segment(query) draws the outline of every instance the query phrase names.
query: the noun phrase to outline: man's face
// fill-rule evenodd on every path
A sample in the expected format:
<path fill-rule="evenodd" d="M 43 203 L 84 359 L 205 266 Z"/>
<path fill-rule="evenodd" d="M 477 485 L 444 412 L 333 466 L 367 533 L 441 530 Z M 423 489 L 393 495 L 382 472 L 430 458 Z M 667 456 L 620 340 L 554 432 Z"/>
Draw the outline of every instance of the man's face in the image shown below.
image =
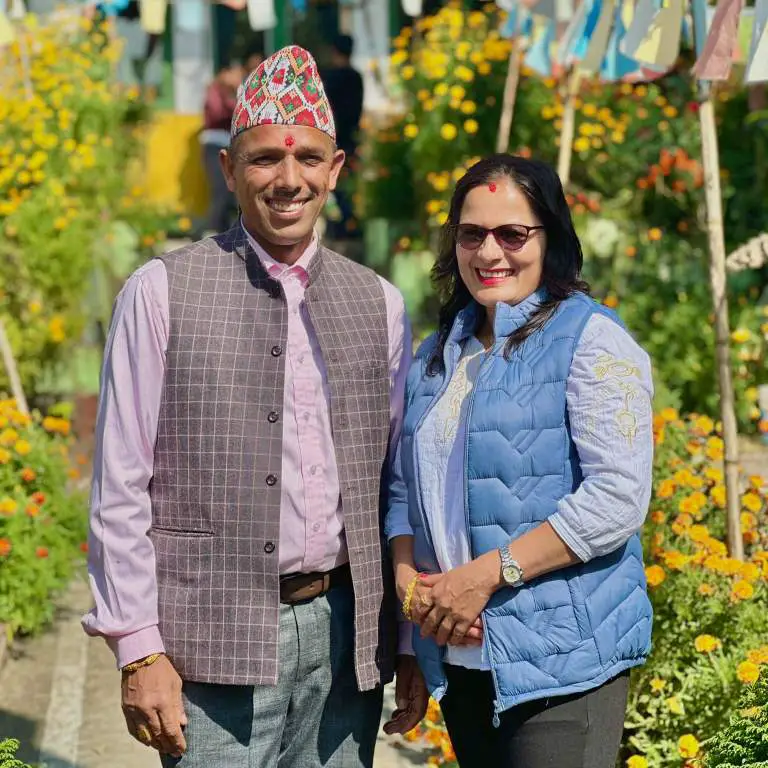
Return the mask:
<path fill-rule="evenodd" d="M 330 192 L 334 189 L 345 158 L 343 151 L 336 149 L 330 137 L 317 129 L 305 126 L 262 125 L 247 130 L 236 139 L 230 150 L 221 150 L 221 164 L 229 188 L 235 195 L 241 209 L 244 223 L 249 232 L 277 259 L 291 263 L 297 260 L 311 239 L 314 227 Z"/>

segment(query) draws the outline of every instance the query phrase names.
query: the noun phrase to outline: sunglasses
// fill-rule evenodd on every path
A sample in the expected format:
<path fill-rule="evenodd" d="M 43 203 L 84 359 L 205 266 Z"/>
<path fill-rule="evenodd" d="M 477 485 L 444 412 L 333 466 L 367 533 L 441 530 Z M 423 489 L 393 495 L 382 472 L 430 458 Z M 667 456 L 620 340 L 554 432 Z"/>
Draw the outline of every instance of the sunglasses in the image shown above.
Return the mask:
<path fill-rule="evenodd" d="M 520 251 L 530 238 L 533 231 L 545 229 L 543 226 L 530 226 L 519 224 L 506 224 L 490 229 L 474 224 L 465 223 L 457 225 L 454 229 L 454 236 L 457 243 L 466 250 L 477 250 L 486 240 L 490 233 L 502 249 L 509 252 Z"/>

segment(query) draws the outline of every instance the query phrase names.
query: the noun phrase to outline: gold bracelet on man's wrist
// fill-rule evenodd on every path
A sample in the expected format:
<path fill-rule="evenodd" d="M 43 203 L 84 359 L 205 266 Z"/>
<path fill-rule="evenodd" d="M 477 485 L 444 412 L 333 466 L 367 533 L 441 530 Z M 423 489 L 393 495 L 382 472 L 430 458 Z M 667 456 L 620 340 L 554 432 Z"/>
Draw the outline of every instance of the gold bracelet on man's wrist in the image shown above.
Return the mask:
<path fill-rule="evenodd" d="M 159 653 L 155 653 L 126 665 L 121 669 L 122 673 L 131 673 L 143 667 L 149 666 L 157 661 L 163 654 Z"/>

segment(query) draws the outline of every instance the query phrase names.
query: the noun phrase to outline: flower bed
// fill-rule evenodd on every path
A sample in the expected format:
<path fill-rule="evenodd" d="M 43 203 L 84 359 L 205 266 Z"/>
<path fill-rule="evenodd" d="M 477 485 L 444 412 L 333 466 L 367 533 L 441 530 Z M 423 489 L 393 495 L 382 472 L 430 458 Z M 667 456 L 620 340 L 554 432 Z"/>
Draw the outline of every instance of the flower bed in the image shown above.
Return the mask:
<path fill-rule="evenodd" d="M 568 199 L 585 251 L 585 275 L 597 297 L 616 309 L 653 359 L 660 407 L 672 404 L 685 412 L 718 413 L 712 316 L 697 103 L 685 68 L 653 84 L 584 84 L 577 100 L 576 138 Z M 445 221 L 452 187 L 478 157 L 493 153 L 510 46 L 497 32 L 503 15 L 494 4 L 467 14 L 454 4 L 406 29 L 395 39 L 391 65 L 393 86 L 402 108 L 385 123 L 370 126 L 364 154 L 366 164 L 359 195 L 361 217 L 390 219 L 393 249 L 421 251 L 434 245 L 435 228 Z M 719 90 L 718 115 L 727 251 L 732 250 L 768 228 L 768 168 L 765 163 L 768 129 L 749 113 L 745 91 Z M 764 272 L 748 271 L 729 278 L 730 323 L 735 332 L 732 352 L 738 417 L 743 431 L 758 432 L 757 386 L 768 380 L 767 320 L 756 305 L 766 282 Z M 519 87 L 510 145 L 512 152 L 556 163 L 564 107 L 558 82 L 524 71 Z M 420 298 L 408 307 L 419 318 L 422 301 L 432 301 L 427 281 L 421 280 Z M 412 267 L 415 276 L 424 274 L 419 255 Z"/>
<path fill-rule="evenodd" d="M 16 355 L 25 391 L 33 396 L 49 383 L 51 371 L 77 353 L 83 330 L 108 325 L 113 297 L 120 280 L 146 256 L 177 218 L 144 203 L 142 190 L 134 184 L 141 152 L 141 127 L 148 114 L 135 89 L 121 87 L 114 81 L 113 68 L 121 46 L 107 29 L 71 12 L 48 24 L 30 15 L 20 28 L 20 41 L 0 50 L 0 66 L 4 86 L 0 95 L 0 311 Z M 4 372 L 0 369 L 0 391 L 8 389 Z"/>
<path fill-rule="evenodd" d="M 43 418 L 37 414 L 30 417 L 18 412 L 13 401 L 0 401 L 0 623 L 5 625 L 9 634 L 36 632 L 53 617 L 52 597 L 65 586 L 77 566 L 82 563 L 86 551 L 87 521 L 85 494 L 75 489 L 83 459 L 71 461 L 70 422 L 56 412 Z"/>
<path fill-rule="evenodd" d="M 729 558 L 724 540 L 723 444 L 711 419 L 703 416 L 682 420 L 671 407 L 656 416 L 655 488 L 648 520 L 643 532 L 649 589 L 654 608 L 653 651 L 646 665 L 633 671 L 621 762 L 630 768 L 667 768 L 698 765 L 709 738 L 725 727 L 746 689 L 755 684 L 768 660 L 768 519 L 766 515 L 766 484 L 762 477 L 746 477 L 742 499 L 742 529 L 747 553 L 745 563 Z M 435 747 L 432 764 L 455 767 L 456 763 L 436 705 L 432 704 L 426 721 L 409 738 L 424 739 Z"/>

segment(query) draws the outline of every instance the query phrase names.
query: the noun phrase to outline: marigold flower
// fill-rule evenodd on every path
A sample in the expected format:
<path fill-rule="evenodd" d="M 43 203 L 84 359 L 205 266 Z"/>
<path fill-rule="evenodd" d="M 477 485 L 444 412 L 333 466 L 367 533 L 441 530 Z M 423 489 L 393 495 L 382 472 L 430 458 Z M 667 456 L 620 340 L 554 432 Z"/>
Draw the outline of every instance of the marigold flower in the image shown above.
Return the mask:
<path fill-rule="evenodd" d="M 678 749 L 682 758 L 694 758 L 698 753 L 700 748 L 698 740 L 691 734 L 685 734 L 678 740 Z"/>
<path fill-rule="evenodd" d="M 696 637 L 694 642 L 694 646 L 697 652 L 702 653 L 710 653 L 721 648 L 722 644 L 718 638 L 708 634 L 703 634 Z"/>
<path fill-rule="evenodd" d="M 666 685 L 666 681 L 660 678 L 652 678 L 650 682 L 650 687 L 653 693 L 660 693 L 664 689 Z"/>
<path fill-rule="evenodd" d="M 37 476 L 34 470 L 29 467 L 25 467 L 20 474 L 22 481 L 29 483 L 33 482 Z"/>
<path fill-rule="evenodd" d="M 742 504 L 748 511 L 755 512 L 759 512 L 762 508 L 762 502 L 759 496 L 751 490 L 742 496 Z"/>
<path fill-rule="evenodd" d="M 647 582 L 650 587 L 655 587 L 660 585 L 666 578 L 666 574 L 663 568 L 657 565 L 654 565 L 646 567 L 645 572 Z"/>
<path fill-rule="evenodd" d="M 735 582 L 731 591 L 731 597 L 735 600 L 743 600 L 751 598 L 754 594 L 754 587 L 747 581 L 742 579 Z"/>
<path fill-rule="evenodd" d="M 419 133 L 419 127 L 414 123 L 409 123 L 403 128 L 403 133 L 406 138 L 411 139 L 415 138 Z"/>
<path fill-rule="evenodd" d="M 39 491 L 32 494 L 31 498 L 34 503 L 41 505 L 45 502 L 46 498 L 45 494 Z"/>
<path fill-rule="evenodd" d="M 36 517 L 39 515 L 40 509 L 38 506 L 33 503 L 29 503 L 25 508 L 25 514 L 30 517 Z"/>
<path fill-rule="evenodd" d="M 758 679 L 760 675 L 760 667 L 756 664 L 750 661 L 744 661 L 738 665 L 736 674 L 739 681 L 745 684 L 754 684 Z"/>
<path fill-rule="evenodd" d="M 449 141 L 455 139 L 458 133 L 456 126 L 450 123 L 444 123 L 440 130 L 440 135 L 444 140 Z"/>
<path fill-rule="evenodd" d="M 664 553 L 663 556 L 664 562 L 667 568 L 674 570 L 682 570 L 687 565 L 690 560 L 690 557 L 678 551 L 673 550 Z"/>
<path fill-rule="evenodd" d="M 40 546 L 36 548 L 35 553 L 38 558 L 44 559 L 49 556 L 49 550 L 45 547 Z"/>
<path fill-rule="evenodd" d="M 755 664 L 768 664 L 768 646 L 763 646 L 757 649 L 750 650 L 747 655 L 749 661 Z"/>
<path fill-rule="evenodd" d="M 699 595 L 706 596 L 711 596 L 716 592 L 715 587 L 707 583 L 704 583 L 699 586 L 697 591 Z"/>
<path fill-rule="evenodd" d="M 745 581 L 752 583 L 757 581 L 761 575 L 761 569 L 754 563 L 743 563 L 738 572 L 739 576 Z"/>
<path fill-rule="evenodd" d="M 26 456 L 31 452 L 32 448 L 31 444 L 25 440 L 18 440 L 15 445 L 14 448 L 17 454 L 21 456 Z"/>
<path fill-rule="evenodd" d="M 7 538 L 0 538 L 0 557 L 7 557 L 10 553 L 12 548 L 11 543 Z"/>
<path fill-rule="evenodd" d="M 739 344 L 746 343 L 751 337 L 751 333 L 748 329 L 742 328 L 738 328 L 732 332 L 731 337 L 732 341 Z"/>
<path fill-rule="evenodd" d="M 648 763 L 647 759 L 643 756 L 639 755 L 633 755 L 628 759 L 626 764 L 627 768 L 648 768 Z"/>
<path fill-rule="evenodd" d="M 648 234 L 649 241 L 656 242 L 662 239 L 662 230 L 656 227 L 649 229 Z"/>
<path fill-rule="evenodd" d="M 656 524 L 663 524 L 666 520 L 666 516 L 664 512 L 660 510 L 656 510 L 651 513 L 650 517 L 652 521 Z"/>
<path fill-rule="evenodd" d="M 677 696 L 672 696 L 667 699 L 666 702 L 667 707 L 673 714 L 682 715 L 684 714 L 684 710 L 683 706 L 681 702 Z"/>
<path fill-rule="evenodd" d="M 724 508 L 726 503 L 726 491 L 724 485 L 717 485 L 713 486 L 710 492 L 710 496 L 715 504 L 720 508 Z"/>
<path fill-rule="evenodd" d="M 657 491 L 657 496 L 662 499 L 669 498 L 674 494 L 676 487 L 674 481 L 670 479 L 664 479 L 659 485 Z"/>
<path fill-rule="evenodd" d="M 12 456 L 10 452 L 3 448 L 0 448 L 0 465 L 5 464 L 9 462 Z"/>

